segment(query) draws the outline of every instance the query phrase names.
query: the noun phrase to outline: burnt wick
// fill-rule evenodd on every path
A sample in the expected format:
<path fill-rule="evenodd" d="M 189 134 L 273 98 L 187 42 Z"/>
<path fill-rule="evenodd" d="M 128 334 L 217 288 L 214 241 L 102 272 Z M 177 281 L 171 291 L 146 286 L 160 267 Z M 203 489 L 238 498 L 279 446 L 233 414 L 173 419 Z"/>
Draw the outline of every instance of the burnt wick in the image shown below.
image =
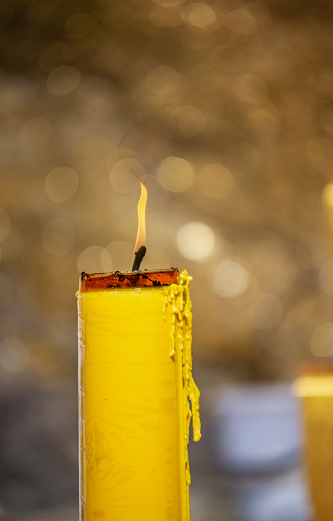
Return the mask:
<path fill-rule="evenodd" d="M 139 270 L 140 266 L 141 263 L 146 253 L 146 249 L 147 250 L 145 246 L 140 246 L 138 250 L 135 252 L 134 256 L 134 260 L 133 264 L 132 271 L 136 271 Z"/>

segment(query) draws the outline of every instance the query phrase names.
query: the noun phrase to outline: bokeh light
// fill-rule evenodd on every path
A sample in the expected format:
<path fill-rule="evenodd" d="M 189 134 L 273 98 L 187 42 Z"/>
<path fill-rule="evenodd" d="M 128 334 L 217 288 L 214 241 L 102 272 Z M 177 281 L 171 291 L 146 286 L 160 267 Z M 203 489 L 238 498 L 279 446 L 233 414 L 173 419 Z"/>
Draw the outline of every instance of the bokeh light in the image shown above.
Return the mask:
<path fill-rule="evenodd" d="M 211 255 L 215 245 L 215 240 L 214 233 L 210 227 L 200 222 L 190 222 L 181 227 L 177 235 L 177 245 L 180 252 L 185 258 L 196 261 L 202 261 Z"/>
<path fill-rule="evenodd" d="M 236 94 L 242 101 L 253 104 L 257 104 L 262 103 L 266 101 L 268 96 L 267 90 L 267 86 L 264 80 L 256 75 L 250 74 L 246 74 L 238 77 L 235 81 L 234 85 L 234 89 Z"/>
<path fill-rule="evenodd" d="M 223 20 L 224 25 L 233 32 L 241 34 L 254 34 L 257 30 L 257 24 L 255 19 L 253 15 L 249 10 L 245 9 L 235 9 L 231 10 L 224 15 Z"/>
<path fill-rule="evenodd" d="M 77 269 L 79 273 L 84 271 L 88 273 L 98 273 L 108 271 L 108 267 L 112 265 L 112 259 L 109 255 L 109 258 L 107 257 L 108 253 L 100 246 L 89 246 L 80 252 L 77 259 Z M 103 270 L 105 266 L 106 270 Z"/>
<path fill-rule="evenodd" d="M 178 157 L 170 156 L 161 161 L 156 170 L 156 177 L 159 184 L 166 190 L 174 192 L 183 192 L 191 187 L 193 180 L 193 169 L 191 164 L 187 160 Z"/>
<path fill-rule="evenodd" d="M 215 292 L 218 295 L 225 298 L 234 298 L 240 296 L 247 288 L 249 284 L 249 274 L 246 268 L 238 261 L 229 259 L 225 259 L 217 266 L 213 273 L 212 283 Z"/>
<path fill-rule="evenodd" d="M 49 75 L 47 81 L 47 89 L 50 94 L 54 96 L 63 96 L 68 94 L 74 90 L 79 84 L 81 79 L 81 75 L 79 71 L 75 68 L 70 66 L 61 66 L 54 69 Z"/>
<path fill-rule="evenodd" d="M 216 13 L 213 8 L 209 5 L 205 3 L 201 2 L 193 2 L 182 11 L 182 17 L 185 22 L 192 26 L 199 28 L 205 28 L 214 25 L 217 21 L 217 17 Z"/>
<path fill-rule="evenodd" d="M 52 201 L 58 203 L 66 201 L 70 199 L 76 192 L 78 188 L 79 182 L 78 174 L 74 169 L 67 167 L 58 167 L 51 171 L 48 175 L 45 181 L 45 189 L 48 196 Z"/>
<path fill-rule="evenodd" d="M 160 65 L 148 73 L 144 81 L 144 83 L 149 92 L 150 92 L 161 97 L 165 97 L 173 94 L 180 87 L 182 82 L 181 77 L 173 68 L 164 65 Z"/>

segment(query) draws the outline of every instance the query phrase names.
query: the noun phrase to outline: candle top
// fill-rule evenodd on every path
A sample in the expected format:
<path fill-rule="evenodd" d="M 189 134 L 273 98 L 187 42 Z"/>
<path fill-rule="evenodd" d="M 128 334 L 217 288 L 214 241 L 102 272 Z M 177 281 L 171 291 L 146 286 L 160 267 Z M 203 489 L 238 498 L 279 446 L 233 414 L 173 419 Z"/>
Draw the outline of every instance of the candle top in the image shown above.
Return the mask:
<path fill-rule="evenodd" d="M 79 292 L 83 292 L 119 288 L 130 288 L 151 287 L 168 286 L 179 283 L 179 270 L 176 268 L 169 268 L 171 269 L 159 270 L 142 270 L 134 272 L 122 272 L 118 271 L 111 273 L 102 273 L 90 274 L 82 272 L 80 276 L 80 283 Z"/>

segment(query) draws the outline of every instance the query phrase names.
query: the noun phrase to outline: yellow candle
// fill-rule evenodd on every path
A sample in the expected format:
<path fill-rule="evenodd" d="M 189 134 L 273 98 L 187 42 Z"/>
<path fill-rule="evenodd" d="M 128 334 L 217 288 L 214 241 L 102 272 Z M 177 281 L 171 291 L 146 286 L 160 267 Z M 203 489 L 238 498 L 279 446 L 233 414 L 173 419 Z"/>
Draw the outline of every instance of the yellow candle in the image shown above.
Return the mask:
<path fill-rule="evenodd" d="M 81 480 L 81 521 L 190 521 L 189 490 L 190 478 L 187 447 L 189 439 L 189 423 L 192 415 L 194 440 L 200 439 L 199 392 L 192 379 L 191 333 L 191 306 L 188 287 L 191 279 L 185 271 L 180 275 L 174 270 L 174 284 L 159 286 L 151 273 L 128 274 L 129 287 L 116 287 L 122 275 L 118 273 L 98 276 L 82 276 L 78 297 L 79 323 L 79 369 Z M 102 283 L 96 288 L 93 283 L 99 278 Z"/>
<path fill-rule="evenodd" d="M 300 397 L 305 438 L 305 461 L 311 497 L 314 509 L 316 521 L 331 521 L 333 517 L 333 504 L 332 500 L 333 480 L 332 453 L 332 442 L 333 420 L 332 414 L 333 404 L 333 372 L 330 365 L 308 367 L 297 379 L 294 388 L 295 394 Z"/>

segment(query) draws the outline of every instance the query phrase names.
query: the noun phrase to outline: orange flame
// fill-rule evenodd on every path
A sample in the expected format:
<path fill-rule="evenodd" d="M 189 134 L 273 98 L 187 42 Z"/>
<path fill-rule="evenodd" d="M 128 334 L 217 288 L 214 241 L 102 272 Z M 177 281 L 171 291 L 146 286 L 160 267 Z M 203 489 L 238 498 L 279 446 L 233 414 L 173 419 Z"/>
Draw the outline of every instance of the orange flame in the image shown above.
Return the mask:
<path fill-rule="evenodd" d="M 141 246 L 146 246 L 146 208 L 147 196 L 148 196 L 146 187 L 140 180 L 141 190 L 141 195 L 138 204 L 138 228 L 136 241 L 134 250 L 134 254 Z"/>

